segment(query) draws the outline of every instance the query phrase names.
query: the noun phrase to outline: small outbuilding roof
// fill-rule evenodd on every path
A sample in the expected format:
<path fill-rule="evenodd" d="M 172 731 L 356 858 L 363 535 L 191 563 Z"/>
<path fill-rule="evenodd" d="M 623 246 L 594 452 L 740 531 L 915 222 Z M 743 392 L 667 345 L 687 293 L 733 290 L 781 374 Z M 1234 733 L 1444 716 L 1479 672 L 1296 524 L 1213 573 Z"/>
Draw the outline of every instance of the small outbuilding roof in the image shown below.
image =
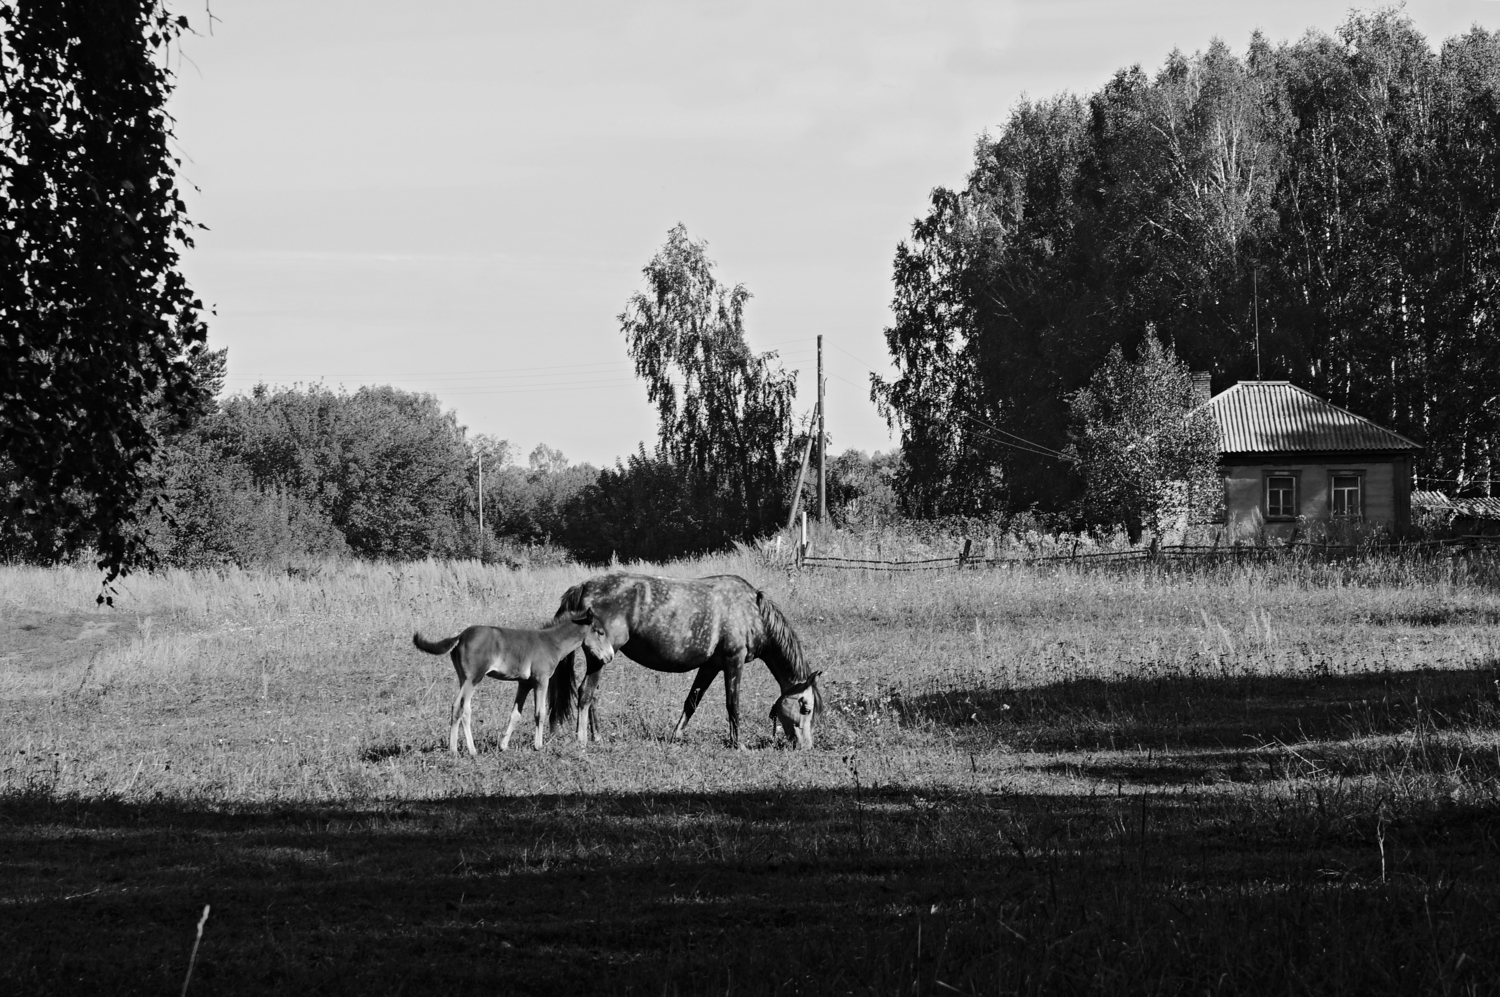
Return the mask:
<path fill-rule="evenodd" d="M 1332 404 L 1287 381 L 1240 382 L 1198 407 L 1212 414 L 1217 425 L 1220 453 L 1323 453 L 1344 451 L 1365 452 L 1413 451 L 1421 449 L 1420 445 L 1371 421 Z"/>
<path fill-rule="evenodd" d="M 1433 511 L 1451 512 L 1458 516 L 1480 519 L 1500 519 L 1500 497 L 1451 497 L 1441 491 L 1423 490 L 1413 490 L 1411 503 L 1414 508 L 1421 508 Z"/>

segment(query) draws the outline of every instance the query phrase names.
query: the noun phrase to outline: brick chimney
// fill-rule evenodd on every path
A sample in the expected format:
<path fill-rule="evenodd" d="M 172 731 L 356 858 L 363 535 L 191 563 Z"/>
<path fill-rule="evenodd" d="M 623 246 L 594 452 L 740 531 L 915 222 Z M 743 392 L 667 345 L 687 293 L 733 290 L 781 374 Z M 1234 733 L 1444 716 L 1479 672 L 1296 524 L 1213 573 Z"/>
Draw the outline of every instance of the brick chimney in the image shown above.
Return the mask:
<path fill-rule="evenodd" d="M 1209 401 L 1212 397 L 1211 382 L 1211 374 L 1207 371 L 1195 371 L 1191 373 L 1192 391 L 1191 404 L 1195 408 Z"/>

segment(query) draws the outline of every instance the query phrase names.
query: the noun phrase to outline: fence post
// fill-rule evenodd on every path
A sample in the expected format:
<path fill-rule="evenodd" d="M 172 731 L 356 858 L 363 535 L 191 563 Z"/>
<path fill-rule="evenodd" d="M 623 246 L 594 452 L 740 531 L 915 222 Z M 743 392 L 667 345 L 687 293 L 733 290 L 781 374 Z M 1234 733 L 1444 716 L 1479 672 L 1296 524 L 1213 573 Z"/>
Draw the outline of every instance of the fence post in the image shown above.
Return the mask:
<path fill-rule="evenodd" d="M 958 568 L 963 568 L 969 559 L 972 543 L 972 539 L 965 536 L 963 547 L 958 556 Z"/>
<path fill-rule="evenodd" d="M 799 564 L 804 561 L 808 555 L 809 548 L 809 544 L 807 528 L 807 513 L 805 509 L 800 512 L 800 526 L 801 534 L 799 548 Z"/>

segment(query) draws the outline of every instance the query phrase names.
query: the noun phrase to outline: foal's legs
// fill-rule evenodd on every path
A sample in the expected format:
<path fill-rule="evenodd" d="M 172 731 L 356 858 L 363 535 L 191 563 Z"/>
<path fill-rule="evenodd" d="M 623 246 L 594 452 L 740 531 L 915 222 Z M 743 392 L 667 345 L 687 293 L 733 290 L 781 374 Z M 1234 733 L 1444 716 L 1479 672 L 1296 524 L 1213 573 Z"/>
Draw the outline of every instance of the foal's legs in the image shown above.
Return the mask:
<path fill-rule="evenodd" d="M 544 733 L 548 718 L 549 705 L 547 691 L 548 681 L 534 677 L 531 681 L 534 691 L 535 730 L 534 735 L 534 750 L 542 750 Z"/>
<path fill-rule="evenodd" d="M 510 740 L 521 715 L 530 686 L 526 680 L 522 679 L 517 684 L 515 701 L 508 724 L 500 743 L 500 751 L 508 750 Z"/>
<path fill-rule="evenodd" d="M 461 684 L 451 712 L 450 741 L 450 752 L 458 754 L 458 738 L 460 723 L 463 727 L 467 749 L 471 756 L 478 756 L 472 737 L 471 712 L 471 703 L 475 687 L 475 682 L 465 679 Z"/>
<path fill-rule="evenodd" d="M 696 710 L 701 698 L 720 670 L 720 666 L 712 661 L 699 668 L 685 701 L 682 713 L 670 736 L 674 740 L 679 737 Z"/>

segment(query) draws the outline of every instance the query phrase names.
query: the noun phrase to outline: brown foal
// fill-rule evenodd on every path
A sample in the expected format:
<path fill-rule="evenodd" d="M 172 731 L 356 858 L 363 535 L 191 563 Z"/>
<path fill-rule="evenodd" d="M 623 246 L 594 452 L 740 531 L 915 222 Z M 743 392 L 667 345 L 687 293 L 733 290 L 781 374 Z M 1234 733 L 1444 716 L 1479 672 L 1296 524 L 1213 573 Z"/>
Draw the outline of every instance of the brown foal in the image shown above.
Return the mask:
<path fill-rule="evenodd" d="M 549 699 L 570 706 L 573 688 L 551 690 L 553 675 L 560 661 L 571 656 L 581 646 L 607 663 L 613 656 L 613 648 L 604 629 L 590 610 L 565 616 L 541 630 L 515 629 L 477 625 L 468 627 L 456 636 L 436 642 L 424 640 L 419 633 L 412 636 L 415 646 L 431 655 L 450 654 L 460 685 L 450 716 L 450 751 L 457 755 L 460 722 L 469 755 L 478 755 L 472 738 L 471 703 L 476 686 L 485 676 L 518 682 L 513 711 L 499 748 L 506 751 L 529 692 L 534 692 L 536 725 L 533 748 L 540 750 L 549 713 Z M 558 680 L 569 681 L 572 674 L 569 670 Z"/>

